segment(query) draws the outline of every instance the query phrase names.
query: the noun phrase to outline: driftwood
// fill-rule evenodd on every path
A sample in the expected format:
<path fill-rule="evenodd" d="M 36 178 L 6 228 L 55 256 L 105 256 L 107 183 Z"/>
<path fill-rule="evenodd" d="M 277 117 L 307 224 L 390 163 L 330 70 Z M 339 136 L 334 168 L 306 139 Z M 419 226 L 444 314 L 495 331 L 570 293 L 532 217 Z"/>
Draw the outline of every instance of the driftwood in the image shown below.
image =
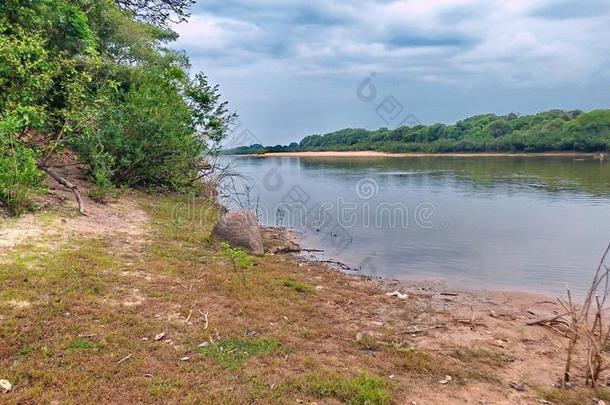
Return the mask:
<path fill-rule="evenodd" d="M 37 161 L 37 167 L 39 168 L 49 175 L 61 185 L 65 187 L 73 192 L 76 198 L 79 208 L 79 212 L 84 216 L 88 215 L 85 213 L 84 203 L 81 196 L 78 190 L 78 187 L 63 177 L 53 169 L 47 166 L 44 160 Z"/>
<path fill-rule="evenodd" d="M 555 323 L 567 323 L 567 321 L 561 318 L 569 314 L 565 313 L 563 314 L 557 315 L 552 317 L 544 318 L 539 319 L 527 322 L 526 325 L 529 326 L 535 326 L 539 325 L 542 326 L 546 326 Z"/>

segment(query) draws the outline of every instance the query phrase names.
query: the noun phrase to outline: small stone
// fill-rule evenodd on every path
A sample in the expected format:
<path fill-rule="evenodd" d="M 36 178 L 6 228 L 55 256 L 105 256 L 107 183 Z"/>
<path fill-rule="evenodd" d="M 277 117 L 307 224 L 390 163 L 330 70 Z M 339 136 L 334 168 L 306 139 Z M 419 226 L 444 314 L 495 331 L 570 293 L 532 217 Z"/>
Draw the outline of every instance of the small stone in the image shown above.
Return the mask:
<path fill-rule="evenodd" d="M 394 379 L 395 378 L 395 374 L 394 376 L 393 374 L 389 376 L 389 379 Z"/>
<path fill-rule="evenodd" d="M 160 333 L 156 335 L 155 334 L 154 341 L 159 341 L 163 339 L 166 335 L 163 331 L 162 333 Z"/>
<path fill-rule="evenodd" d="M 205 347 L 209 345 L 209 342 L 206 341 L 201 343 L 197 346 L 200 347 Z"/>
<path fill-rule="evenodd" d="M 191 359 L 187 356 L 180 358 L 181 361 L 188 361 Z"/>
<path fill-rule="evenodd" d="M 0 379 L 0 389 L 1 389 L 3 393 L 8 393 L 12 390 L 13 386 L 12 385 L 8 380 Z"/>
<path fill-rule="evenodd" d="M 452 377 L 448 375 L 446 375 L 443 379 L 438 382 L 441 384 L 446 384 L 452 381 Z"/>

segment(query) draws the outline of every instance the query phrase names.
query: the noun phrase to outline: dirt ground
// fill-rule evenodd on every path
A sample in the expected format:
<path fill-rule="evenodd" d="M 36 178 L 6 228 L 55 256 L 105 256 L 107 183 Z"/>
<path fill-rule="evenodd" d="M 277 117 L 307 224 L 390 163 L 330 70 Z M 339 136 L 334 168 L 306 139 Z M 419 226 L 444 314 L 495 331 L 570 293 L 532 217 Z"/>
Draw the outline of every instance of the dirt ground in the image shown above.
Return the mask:
<path fill-rule="evenodd" d="M 440 282 L 399 283 L 346 275 L 326 266 L 288 254 L 270 253 L 261 258 L 238 259 L 208 238 L 216 216 L 209 202 L 197 201 L 205 215 L 179 224 L 175 222 L 176 208 L 183 206 L 183 197 L 126 191 L 117 201 L 100 205 L 86 199 L 87 217 L 79 216 L 70 193 L 52 188 L 47 209 L 16 220 L 1 220 L 0 236 L 0 378 L 11 382 L 12 389 L 0 395 L 0 403 L 217 403 L 484 404 L 597 403 L 608 395 L 604 389 L 595 391 L 578 388 L 582 383 L 575 374 L 575 389 L 564 391 L 555 388 L 563 367 L 562 340 L 544 326 L 526 326 L 529 321 L 558 314 L 559 306 L 553 298 L 517 293 L 482 291 L 457 291 Z"/>

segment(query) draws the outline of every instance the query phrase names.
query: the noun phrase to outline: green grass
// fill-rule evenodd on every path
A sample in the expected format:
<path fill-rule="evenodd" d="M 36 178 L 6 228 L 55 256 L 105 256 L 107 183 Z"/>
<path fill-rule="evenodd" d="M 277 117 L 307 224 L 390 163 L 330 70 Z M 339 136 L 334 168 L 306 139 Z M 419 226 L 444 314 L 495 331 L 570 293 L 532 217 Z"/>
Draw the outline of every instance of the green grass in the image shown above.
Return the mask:
<path fill-rule="evenodd" d="M 280 347 L 280 343 L 274 338 L 262 338 L 258 339 L 250 339 L 246 340 L 236 339 L 224 339 L 213 344 L 199 348 L 199 352 L 205 356 L 214 360 L 219 364 L 224 367 L 231 370 L 236 370 L 242 367 L 245 361 L 250 358 L 263 356 L 275 353 Z"/>
<path fill-rule="evenodd" d="M 381 378 L 376 376 L 372 376 L 364 372 L 355 377 L 346 377 L 330 373 L 316 373 L 310 374 L 302 378 L 298 385 L 300 390 L 319 399 L 336 399 L 350 405 L 382 405 L 389 404 L 391 399 L 390 391 L 387 383 Z"/>
<path fill-rule="evenodd" d="M 312 286 L 306 283 L 302 282 L 292 279 L 285 279 L 287 280 L 283 280 L 282 284 L 284 287 L 296 290 L 297 292 L 306 294 L 313 293 L 315 290 Z"/>
<path fill-rule="evenodd" d="M 74 339 L 68 343 L 67 348 L 71 350 L 92 350 L 97 351 L 101 347 L 97 344 L 88 341 L 83 339 Z"/>

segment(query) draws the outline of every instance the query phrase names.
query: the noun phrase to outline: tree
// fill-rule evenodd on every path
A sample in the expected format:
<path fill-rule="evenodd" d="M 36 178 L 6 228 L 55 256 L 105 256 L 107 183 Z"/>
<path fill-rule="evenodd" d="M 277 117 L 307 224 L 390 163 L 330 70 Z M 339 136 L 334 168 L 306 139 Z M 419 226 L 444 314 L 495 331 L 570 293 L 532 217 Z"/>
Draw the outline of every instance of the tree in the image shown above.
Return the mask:
<path fill-rule="evenodd" d="M 168 22 L 181 22 L 190 16 L 190 8 L 197 1 L 193 0 L 115 0 L 117 5 L 122 9 L 131 13 L 139 19 L 157 25 L 166 26 Z"/>
<path fill-rule="evenodd" d="M 190 188 L 200 176 L 203 156 L 212 152 L 227 134 L 227 127 L 236 117 L 221 99 L 218 87 L 209 84 L 205 75 L 199 74 L 190 80 L 189 61 L 184 53 L 169 49 L 167 44 L 178 37 L 167 27 L 168 21 L 185 19 L 193 0 L 4 0 L 0 5 L 0 204 L 16 214 L 28 207 L 30 198 L 42 189 L 43 171 L 74 192 L 73 184 L 53 170 L 53 157 L 67 147 L 75 153 L 94 185 L 91 196 L 100 201 L 116 186 L 151 187 L 182 191 Z"/>

